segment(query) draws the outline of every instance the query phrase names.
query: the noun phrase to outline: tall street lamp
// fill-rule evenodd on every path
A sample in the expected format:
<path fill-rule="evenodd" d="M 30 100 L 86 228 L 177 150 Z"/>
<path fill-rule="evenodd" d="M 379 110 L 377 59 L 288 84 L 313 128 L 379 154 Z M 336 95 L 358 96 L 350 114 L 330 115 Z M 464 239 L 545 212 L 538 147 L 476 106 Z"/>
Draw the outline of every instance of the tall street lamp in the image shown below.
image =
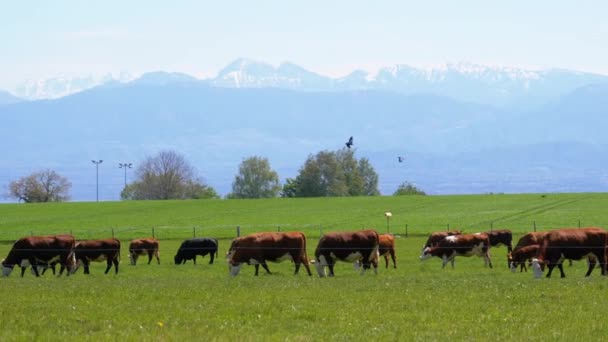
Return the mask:
<path fill-rule="evenodd" d="M 99 165 L 100 164 L 104 161 L 102 160 L 92 160 L 92 164 L 93 162 L 96 166 L 96 200 L 98 203 L 99 199 L 99 183 L 98 179 L 99 179 L 98 175 L 99 175 L 98 171 Z"/>
<path fill-rule="evenodd" d="M 132 163 L 119 163 L 119 168 L 124 168 L 124 186 L 126 189 L 127 183 L 127 168 L 132 168 Z"/>

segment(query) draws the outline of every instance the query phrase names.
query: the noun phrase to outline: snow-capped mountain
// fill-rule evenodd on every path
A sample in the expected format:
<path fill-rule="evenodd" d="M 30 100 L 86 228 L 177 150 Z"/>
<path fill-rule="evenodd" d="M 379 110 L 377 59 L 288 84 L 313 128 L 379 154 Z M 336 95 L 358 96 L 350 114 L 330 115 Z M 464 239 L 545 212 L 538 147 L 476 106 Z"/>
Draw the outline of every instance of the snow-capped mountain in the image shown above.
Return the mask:
<path fill-rule="evenodd" d="M 356 70 L 342 78 L 331 78 L 311 72 L 291 63 L 284 63 L 277 67 L 265 63 L 244 59 L 239 59 L 227 65 L 210 83 L 215 86 L 239 88 L 283 88 L 306 91 L 377 90 L 389 91 L 410 94 L 427 93 L 450 97 L 460 100 L 495 105 L 512 105 L 523 107 L 538 105 L 558 96 L 565 94 L 585 85 L 599 83 L 608 83 L 608 76 L 565 70 L 529 70 L 511 67 L 494 67 L 468 63 L 447 64 L 429 68 L 418 68 L 405 65 L 398 65 L 381 68 L 374 72 Z"/>
<path fill-rule="evenodd" d="M 111 82 L 119 82 L 123 83 L 134 79 L 129 73 L 121 72 L 116 76 L 109 74 L 98 76 L 91 75 L 82 77 L 74 77 L 62 76 L 46 79 L 28 81 L 12 90 L 12 93 L 21 98 L 30 100 L 47 99 L 54 99 L 69 95 Z"/>
<path fill-rule="evenodd" d="M 234 61 L 221 70 L 215 78 L 210 80 L 211 85 L 220 87 L 249 88 L 268 88 L 266 87 L 304 90 L 327 90 L 331 89 L 331 79 L 327 77 L 311 72 L 294 64 L 286 62 L 276 67 L 266 63 L 241 58 Z"/>

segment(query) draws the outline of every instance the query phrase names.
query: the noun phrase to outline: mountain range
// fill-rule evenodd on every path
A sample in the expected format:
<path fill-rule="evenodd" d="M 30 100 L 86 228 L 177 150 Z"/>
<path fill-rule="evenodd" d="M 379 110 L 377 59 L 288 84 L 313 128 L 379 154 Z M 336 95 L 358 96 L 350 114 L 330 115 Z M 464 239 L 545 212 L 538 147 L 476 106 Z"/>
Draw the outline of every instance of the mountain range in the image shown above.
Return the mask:
<path fill-rule="evenodd" d="M 145 74 L 136 79 L 128 73 L 122 72 L 116 76 L 109 74 L 98 77 L 91 76 L 71 78 L 61 77 L 28 82 L 12 90 L 13 94 L 19 98 L 31 100 L 42 99 L 55 99 L 101 85 L 132 82 L 144 83 L 175 82 L 200 82 L 211 86 L 231 88 L 274 88 L 316 92 L 323 91 L 361 91 L 370 90 L 395 92 L 408 95 L 427 94 L 439 95 L 466 102 L 471 102 L 506 108 L 527 109 L 537 107 L 589 84 L 608 84 L 608 76 L 560 69 L 532 70 L 510 67 L 485 66 L 469 63 L 446 64 L 428 68 L 418 68 L 405 65 L 397 65 L 380 68 L 374 72 L 355 70 L 346 76 L 334 78 L 309 71 L 293 63 L 285 62 L 276 67 L 267 63 L 241 58 L 230 63 L 214 77 L 206 79 L 200 79 L 181 73 L 154 72 Z"/>
<path fill-rule="evenodd" d="M 100 199 L 117 199 L 124 182 L 124 170 L 118 168 L 118 163 L 131 162 L 135 164 L 163 149 L 172 149 L 184 154 L 208 183 L 223 194 L 227 194 L 242 159 L 255 155 L 266 157 L 282 179 L 295 176 L 307 157 L 322 150 L 342 149 L 349 136 L 353 136 L 356 156 L 368 158 L 380 176 L 380 191 L 390 195 L 402 181 L 412 181 L 430 194 L 501 192 L 608 191 L 608 174 L 604 169 L 608 156 L 608 137 L 601 131 L 608 123 L 608 87 L 602 76 L 572 73 L 573 84 L 562 84 L 563 95 L 552 89 L 546 101 L 523 104 L 513 97 L 508 105 L 500 101 L 493 105 L 438 93 L 397 91 L 386 89 L 338 89 L 337 79 L 325 84 L 324 78 L 293 65 L 285 64 L 276 68 L 263 64 L 254 64 L 241 59 L 227 67 L 212 80 L 200 80 L 185 74 L 160 72 L 146 74 L 130 82 L 110 82 L 61 98 L 0 105 L 1 133 L 5 154 L 0 161 L 0 185 L 40 168 L 53 168 L 73 181 L 73 200 L 93 200 L 96 186 L 95 167 L 90 160 L 104 159 L 99 166 Z M 381 70 L 374 77 L 359 75 L 368 82 L 376 82 L 384 76 Z M 537 77 L 523 74 L 517 82 Z M 534 91 L 547 82 L 537 82 L 530 90 Z M 476 78 L 486 74 L 478 70 Z M 134 170 L 128 170 L 128 182 Z M 397 161 L 398 156 L 405 158 L 403 163 Z"/>

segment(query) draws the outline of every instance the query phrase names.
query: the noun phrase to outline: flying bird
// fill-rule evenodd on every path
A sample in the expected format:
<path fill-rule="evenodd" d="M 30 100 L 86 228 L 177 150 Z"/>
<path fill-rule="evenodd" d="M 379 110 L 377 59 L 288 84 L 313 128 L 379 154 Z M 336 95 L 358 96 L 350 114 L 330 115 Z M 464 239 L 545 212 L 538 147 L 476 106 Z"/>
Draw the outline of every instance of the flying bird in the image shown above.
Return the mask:
<path fill-rule="evenodd" d="M 398 158 L 399 163 L 403 162 L 405 158 L 400 156 Z"/>
<path fill-rule="evenodd" d="M 346 145 L 346 147 L 350 149 L 353 144 L 353 137 L 351 136 L 348 141 L 347 141 L 345 145 Z"/>

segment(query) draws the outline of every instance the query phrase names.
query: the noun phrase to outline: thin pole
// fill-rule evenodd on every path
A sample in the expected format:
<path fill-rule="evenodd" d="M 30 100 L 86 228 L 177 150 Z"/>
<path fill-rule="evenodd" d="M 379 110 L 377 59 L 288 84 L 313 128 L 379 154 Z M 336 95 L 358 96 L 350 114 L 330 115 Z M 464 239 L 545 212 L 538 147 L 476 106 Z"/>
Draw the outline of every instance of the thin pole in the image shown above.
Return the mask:
<path fill-rule="evenodd" d="M 99 202 L 99 174 L 98 170 L 99 166 L 103 161 L 104 160 L 92 160 L 92 164 L 93 162 L 96 166 L 96 201 Z"/>

